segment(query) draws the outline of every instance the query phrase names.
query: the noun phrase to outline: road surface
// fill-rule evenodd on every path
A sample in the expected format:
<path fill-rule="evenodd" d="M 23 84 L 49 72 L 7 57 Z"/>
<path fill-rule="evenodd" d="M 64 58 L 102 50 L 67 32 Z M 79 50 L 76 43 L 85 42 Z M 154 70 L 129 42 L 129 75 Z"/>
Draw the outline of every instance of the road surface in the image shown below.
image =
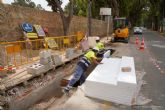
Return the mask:
<path fill-rule="evenodd" d="M 144 78 L 145 81 L 146 79 L 147 85 L 144 86 L 144 91 L 148 96 L 151 100 L 152 98 L 152 103 L 149 105 L 152 107 L 156 107 L 151 109 L 156 110 L 165 110 L 165 85 L 164 87 L 165 81 L 165 37 L 161 36 L 159 33 L 151 31 L 145 31 L 141 37 L 143 36 L 145 40 L 145 44 L 146 48 L 144 53 L 148 55 L 144 55 L 143 65 L 142 69 L 147 73 Z"/>

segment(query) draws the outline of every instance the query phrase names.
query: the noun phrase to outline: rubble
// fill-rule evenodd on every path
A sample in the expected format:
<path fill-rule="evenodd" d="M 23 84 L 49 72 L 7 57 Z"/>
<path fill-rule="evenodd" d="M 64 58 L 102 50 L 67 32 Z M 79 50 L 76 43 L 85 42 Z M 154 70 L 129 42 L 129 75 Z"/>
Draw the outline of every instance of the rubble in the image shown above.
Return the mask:
<path fill-rule="evenodd" d="M 52 98 L 48 101 L 42 102 L 38 104 L 37 104 L 29 109 L 30 110 L 43 110 L 47 109 L 50 105 L 56 101 L 56 98 L 54 97 Z"/>
<path fill-rule="evenodd" d="M 38 89 L 44 86 L 55 78 L 55 76 L 57 73 L 60 74 L 66 74 L 66 75 L 70 72 L 68 71 L 73 71 L 73 65 L 75 65 L 74 63 L 71 65 L 66 65 L 66 68 L 65 69 L 61 68 L 57 69 L 56 72 L 52 71 L 51 71 L 43 77 L 37 77 L 30 81 L 29 81 L 27 86 L 17 86 L 7 91 L 8 100 L 14 99 L 18 99 L 25 96 L 32 91 L 36 89 Z M 66 72 L 67 70 L 67 74 Z"/>
<path fill-rule="evenodd" d="M 138 97 L 137 97 L 134 105 L 145 105 L 151 102 L 152 100 L 145 97 L 144 95 L 140 94 L 139 93 Z"/>

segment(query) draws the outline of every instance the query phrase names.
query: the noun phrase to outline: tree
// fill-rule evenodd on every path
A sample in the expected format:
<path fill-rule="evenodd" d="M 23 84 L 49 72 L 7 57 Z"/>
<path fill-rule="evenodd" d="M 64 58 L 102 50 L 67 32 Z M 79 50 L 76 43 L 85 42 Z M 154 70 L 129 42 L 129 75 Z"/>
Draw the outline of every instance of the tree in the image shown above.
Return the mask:
<path fill-rule="evenodd" d="M 73 13 L 74 15 L 83 16 L 87 16 L 87 0 L 75 0 L 73 6 Z M 69 3 L 65 6 L 64 11 L 67 15 L 68 14 L 70 10 L 71 3 Z M 81 6 L 81 7 L 80 8 L 80 6 Z"/>
<path fill-rule="evenodd" d="M 163 19 L 165 16 L 165 10 L 164 12 L 165 8 L 165 1 L 163 0 L 149 0 L 150 4 L 150 8 L 148 18 L 148 22 L 149 20 L 151 25 L 152 23 L 152 29 L 156 30 L 157 32 L 159 29 L 160 25 L 163 25 L 159 23 L 161 22 L 159 21 L 163 21 Z"/>
<path fill-rule="evenodd" d="M 30 0 L 14 0 L 14 2 L 10 4 L 14 5 L 26 7 L 34 8 L 43 10 L 43 9 L 39 3 L 36 7 L 36 4 Z"/>
<path fill-rule="evenodd" d="M 145 6 L 146 1 L 149 1 L 147 0 L 92 0 L 92 17 L 95 18 L 100 18 L 99 12 L 101 7 L 107 7 L 112 8 L 112 16 L 125 17 L 129 18 L 133 23 L 133 25 L 137 25 L 136 24 L 140 18 L 141 17 L 143 9 Z M 82 16 L 87 16 L 87 1 L 89 0 L 76 0 L 74 5 L 74 9 L 75 15 Z M 65 9 L 66 13 L 68 9 L 68 7 L 67 9 L 68 5 Z M 137 19 L 135 18 L 139 18 L 139 19 Z"/>
<path fill-rule="evenodd" d="M 65 13 L 61 6 L 62 4 L 62 0 L 45 0 L 47 1 L 49 6 L 51 6 L 52 9 L 54 13 L 55 12 L 61 13 L 60 14 L 63 26 L 64 34 L 65 35 L 67 35 L 70 23 L 73 16 L 73 0 L 69 0 L 69 5 L 70 3 L 69 9 L 67 14 L 65 14 Z"/>

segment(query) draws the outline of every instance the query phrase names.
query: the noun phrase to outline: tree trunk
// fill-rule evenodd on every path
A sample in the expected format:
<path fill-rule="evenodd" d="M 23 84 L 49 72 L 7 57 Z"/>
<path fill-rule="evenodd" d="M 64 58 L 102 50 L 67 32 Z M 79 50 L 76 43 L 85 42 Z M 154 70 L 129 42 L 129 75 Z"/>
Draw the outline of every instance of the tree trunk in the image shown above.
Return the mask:
<path fill-rule="evenodd" d="M 158 31 L 158 26 L 159 28 L 158 23 L 158 16 L 154 16 L 154 19 L 155 29 L 153 30 Z"/>
<path fill-rule="evenodd" d="M 63 26 L 64 36 L 68 35 L 67 34 L 68 28 L 67 21 L 64 15 L 60 14 Z"/>
<path fill-rule="evenodd" d="M 69 4 L 71 4 L 69 14 L 67 17 L 64 15 L 64 12 L 58 0 L 56 0 L 57 6 L 59 10 L 62 22 L 63 26 L 64 35 L 66 36 L 68 32 L 70 23 L 73 16 L 73 0 L 70 0 L 71 3 Z"/>
<path fill-rule="evenodd" d="M 119 18 L 119 5 L 116 0 L 112 0 L 112 2 L 114 9 L 115 16 L 118 16 Z"/>

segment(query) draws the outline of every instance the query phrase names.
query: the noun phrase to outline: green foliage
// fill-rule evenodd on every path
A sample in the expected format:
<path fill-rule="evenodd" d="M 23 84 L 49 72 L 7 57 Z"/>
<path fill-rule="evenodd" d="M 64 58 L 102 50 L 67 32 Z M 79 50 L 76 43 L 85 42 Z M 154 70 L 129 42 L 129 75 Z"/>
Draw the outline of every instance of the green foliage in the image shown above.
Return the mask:
<path fill-rule="evenodd" d="M 56 1 L 56 0 L 45 0 L 48 2 L 48 6 L 52 6 L 51 7 L 54 12 L 58 12 L 59 10 L 57 5 L 58 5 Z M 60 6 L 62 5 L 62 0 L 57 0 L 58 1 Z"/>
<path fill-rule="evenodd" d="M 74 15 L 83 16 L 87 16 L 87 0 L 74 0 L 74 1 L 73 5 L 74 3 L 73 8 L 73 13 Z M 70 4 L 69 2 L 67 6 L 66 5 L 64 10 L 66 14 L 67 13 L 68 13 L 70 8 Z"/>
<path fill-rule="evenodd" d="M 42 10 L 44 10 L 39 3 L 36 7 L 36 4 L 30 0 L 14 0 L 14 2 L 10 4 L 15 5 L 26 7 L 34 8 Z"/>
<path fill-rule="evenodd" d="M 143 13 L 143 9 L 148 0 L 92 0 L 92 11 L 91 9 L 92 13 L 92 17 L 95 18 L 100 18 L 99 11 L 100 13 L 100 8 L 103 7 L 111 7 L 112 9 L 112 14 L 113 16 L 126 17 L 131 21 L 134 22 L 131 24 L 135 25 L 141 21 L 142 13 Z M 87 17 L 87 8 L 88 0 L 75 0 L 74 5 L 74 15 L 83 16 Z M 69 8 L 69 4 L 70 5 L 69 3 L 65 8 L 65 12 L 67 13 Z"/>
<path fill-rule="evenodd" d="M 148 26 L 153 28 L 154 30 L 158 30 L 158 28 L 159 28 L 161 24 L 158 22 L 162 21 L 165 16 L 165 0 L 149 0 L 150 5 L 148 13 L 148 17 L 147 22 Z"/>
<path fill-rule="evenodd" d="M 92 0 L 92 7 L 91 5 L 92 11 L 92 18 L 96 18 L 99 19 L 100 17 L 99 12 L 101 7 L 108 7 L 112 8 L 112 14 L 114 18 L 116 16 L 121 17 L 127 17 L 131 23 L 133 25 L 131 26 L 142 25 L 151 24 L 151 22 L 159 22 L 156 20 L 163 19 L 165 16 L 165 0 Z M 87 17 L 87 8 L 88 0 L 74 0 L 73 13 L 75 15 Z M 65 8 L 65 13 L 67 13 L 69 12 L 70 2 Z M 56 0 L 46 0 L 48 1 L 51 3 L 52 3 Z M 54 4 L 54 7 L 56 7 L 56 4 Z M 62 2 L 62 0 L 58 0 L 61 2 Z"/>

